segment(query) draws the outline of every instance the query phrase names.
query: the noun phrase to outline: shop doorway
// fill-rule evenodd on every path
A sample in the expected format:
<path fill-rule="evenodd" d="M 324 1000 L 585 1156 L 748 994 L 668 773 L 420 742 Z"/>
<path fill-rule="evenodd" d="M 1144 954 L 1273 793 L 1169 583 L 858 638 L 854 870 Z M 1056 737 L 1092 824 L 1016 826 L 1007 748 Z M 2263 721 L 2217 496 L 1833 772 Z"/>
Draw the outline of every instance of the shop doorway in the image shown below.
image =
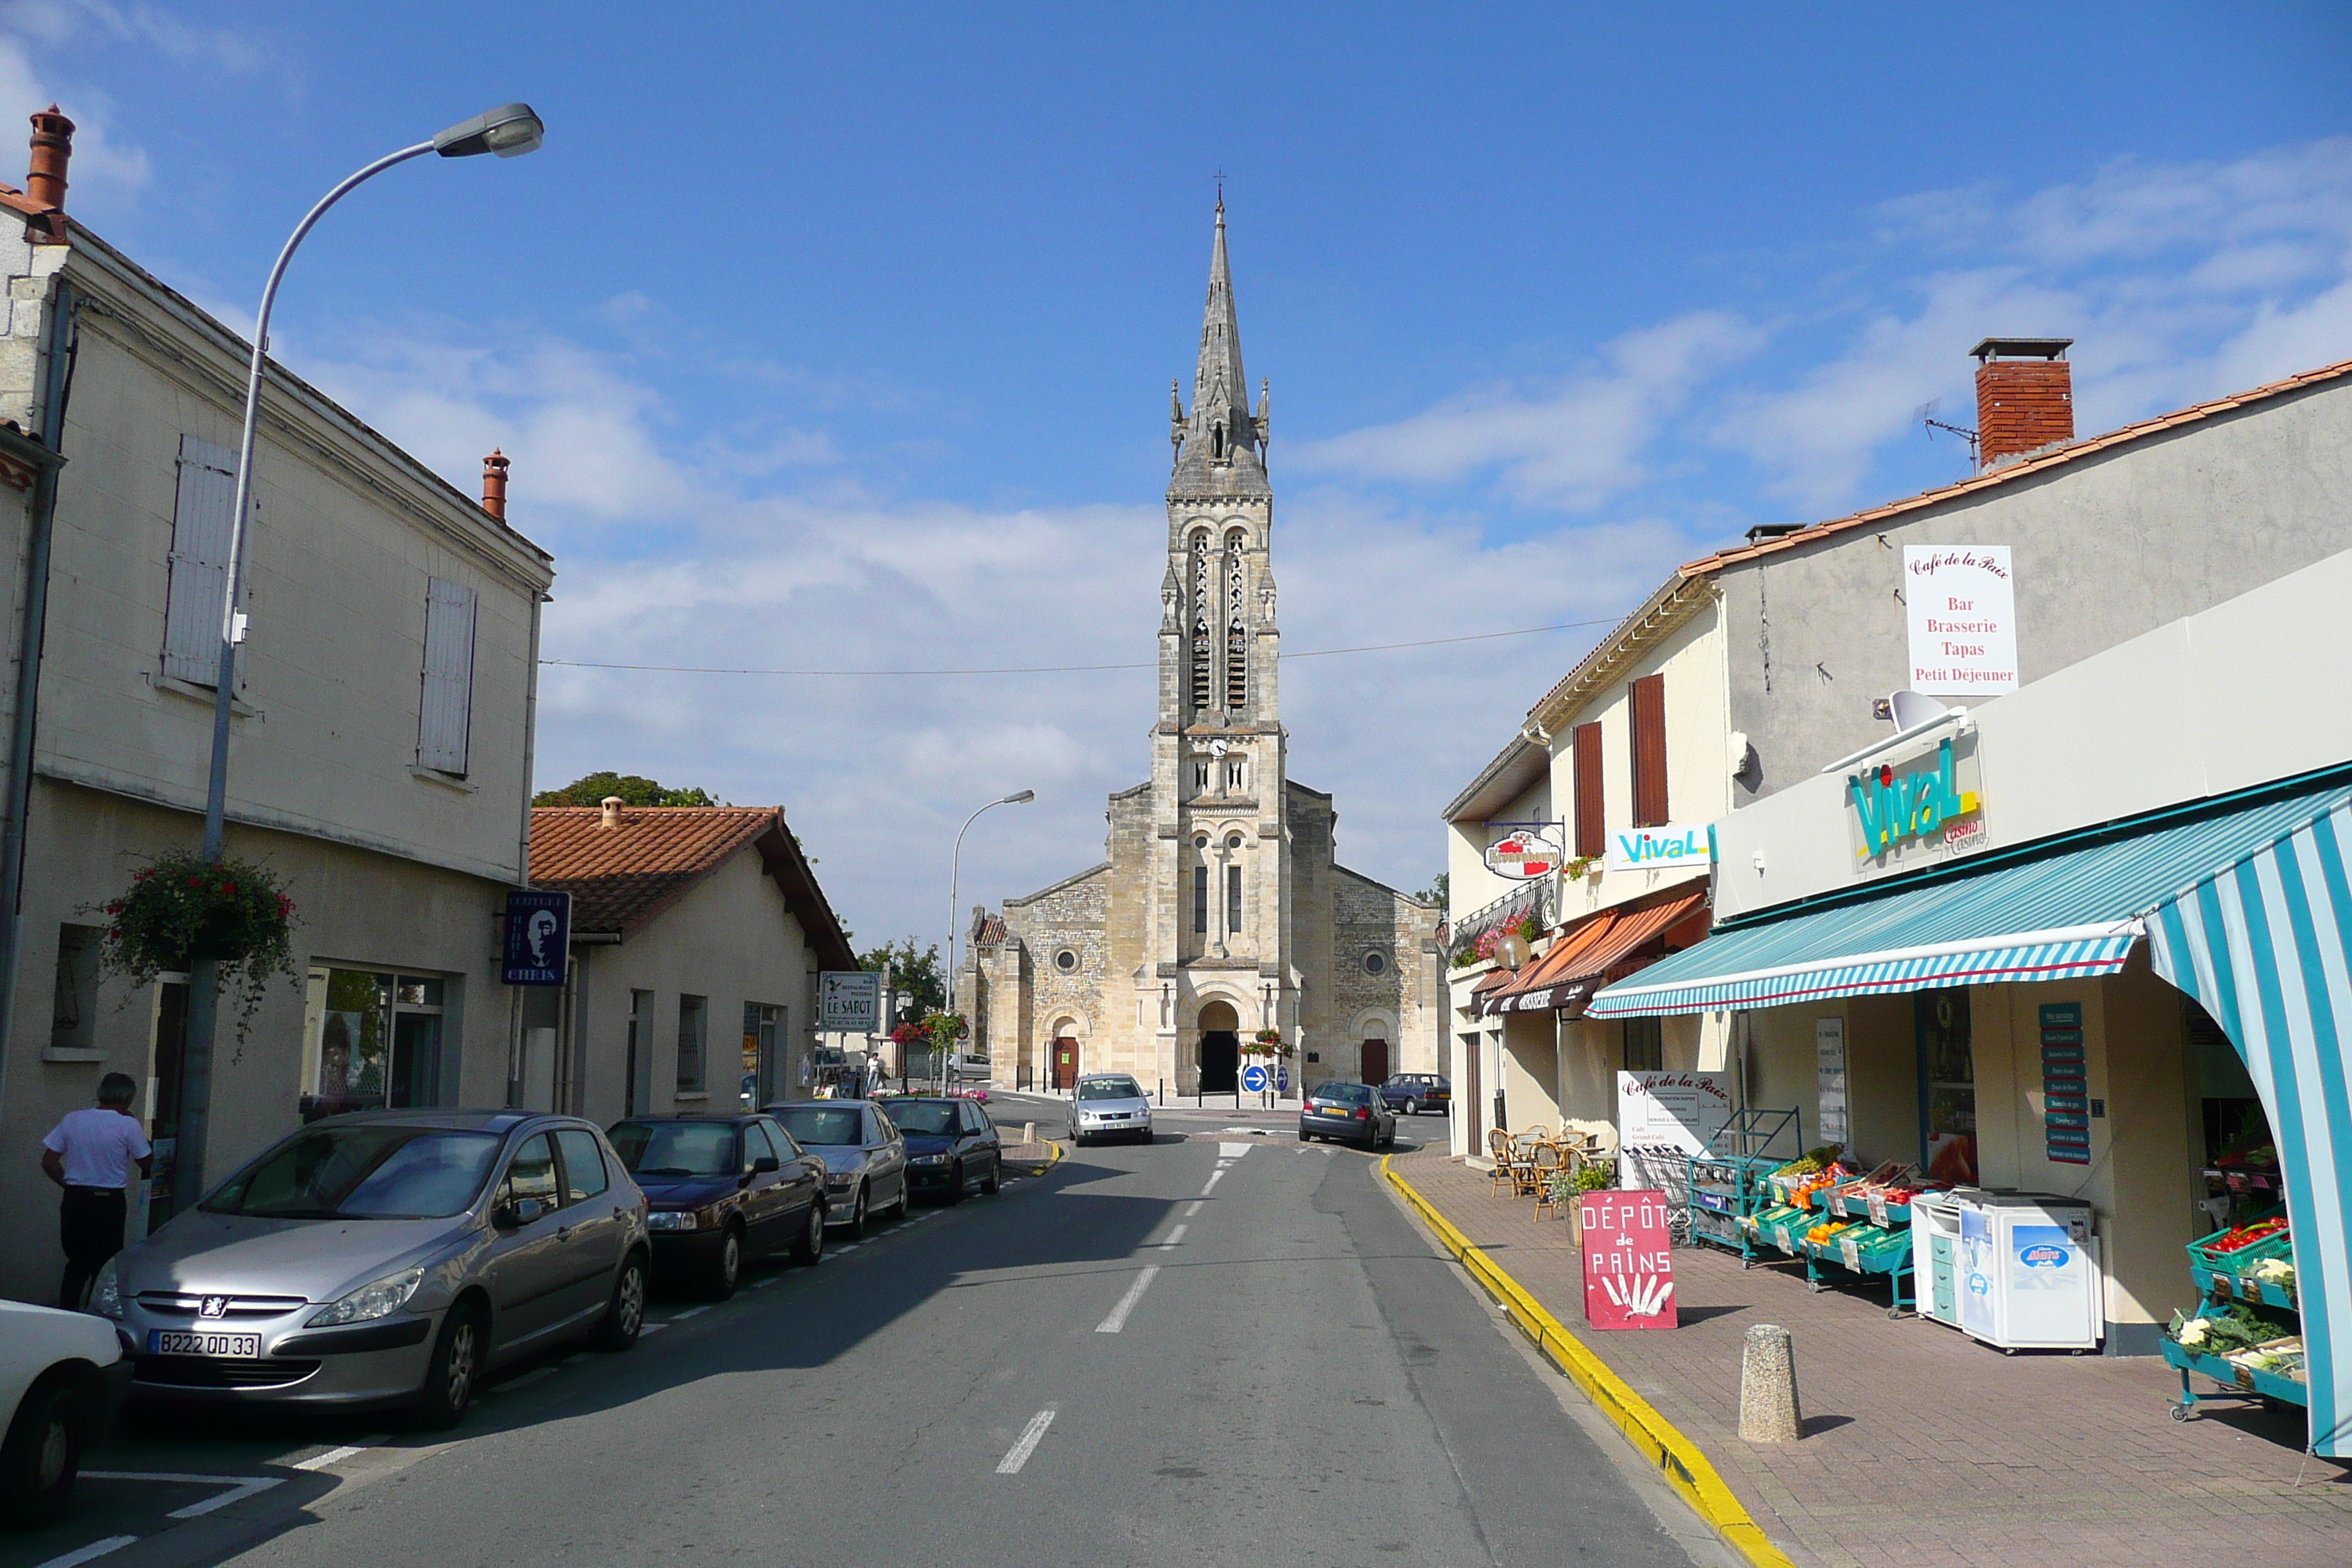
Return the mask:
<path fill-rule="evenodd" d="M 1078 1043 L 1075 1037 L 1062 1037 L 1054 1041 L 1053 1055 L 1053 1088 L 1066 1091 L 1074 1089 L 1078 1072 Z"/>
<path fill-rule="evenodd" d="M 1365 1084 L 1377 1086 L 1385 1082 L 1390 1075 L 1389 1044 L 1385 1039 L 1371 1038 L 1361 1041 L 1360 1059 L 1360 1079 Z"/>
<path fill-rule="evenodd" d="M 1202 1008 L 1199 1020 L 1201 1031 L 1199 1093 L 1235 1092 L 1239 1086 L 1239 1016 L 1229 1004 L 1213 1001 Z"/>

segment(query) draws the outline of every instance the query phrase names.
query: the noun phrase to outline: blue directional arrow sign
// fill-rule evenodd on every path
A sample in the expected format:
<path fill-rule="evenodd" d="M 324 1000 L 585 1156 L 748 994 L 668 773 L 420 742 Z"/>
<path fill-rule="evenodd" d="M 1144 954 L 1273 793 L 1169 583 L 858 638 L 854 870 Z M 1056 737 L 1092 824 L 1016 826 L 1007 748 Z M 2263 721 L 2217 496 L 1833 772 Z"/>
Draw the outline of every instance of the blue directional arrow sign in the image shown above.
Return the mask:
<path fill-rule="evenodd" d="M 1268 1086 L 1268 1075 L 1263 1066 L 1252 1065 L 1244 1069 L 1242 1079 L 1244 1088 L 1250 1093 L 1263 1093 Z"/>

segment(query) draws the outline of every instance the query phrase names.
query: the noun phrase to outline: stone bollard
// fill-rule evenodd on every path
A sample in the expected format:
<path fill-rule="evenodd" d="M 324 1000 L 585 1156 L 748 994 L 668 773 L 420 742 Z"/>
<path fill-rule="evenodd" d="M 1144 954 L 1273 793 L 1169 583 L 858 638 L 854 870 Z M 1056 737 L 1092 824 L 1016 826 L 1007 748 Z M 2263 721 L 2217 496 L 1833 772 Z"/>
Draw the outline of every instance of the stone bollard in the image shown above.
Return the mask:
<path fill-rule="evenodd" d="M 1800 1405 L 1794 1370 L 1791 1335 L 1784 1327 L 1761 1322 L 1746 1331 L 1740 1390 L 1739 1436 L 1746 1441 L 1763 1443 L 1794 1442 L 1801 1436 Z"/>
<path fill-rule="evenodd" d="M 1035 1124 L 1033 1121 L 1024 1124 L 1022 1142 L 1024 1145 L 1033 1144 L 1036 1142 L 1035 1133 Z"/>

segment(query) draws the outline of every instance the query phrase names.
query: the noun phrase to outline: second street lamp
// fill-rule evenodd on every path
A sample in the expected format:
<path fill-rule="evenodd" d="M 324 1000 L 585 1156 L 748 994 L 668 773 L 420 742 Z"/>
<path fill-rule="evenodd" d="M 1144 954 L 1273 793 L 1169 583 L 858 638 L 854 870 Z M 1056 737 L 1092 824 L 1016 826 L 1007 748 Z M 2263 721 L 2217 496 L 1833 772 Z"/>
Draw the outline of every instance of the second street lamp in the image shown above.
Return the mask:
<path fill-rule="evenodd" d="M 263 291 L 254 331 L 237 460 L 236 483 L 226 559 L 203 847 L 206 861 L 217 862 L 224 850 L 226 783 L 237 646 L 244 640 L 246 617 L 240 610 L 244 532 L 251 504 L 259 402 L 266 374 L 269 325 L 278 287 L 296 249 L 324 214 L 354 187 L 389 168 L 429 153 L 453 158 L 491 153 L 504 159 L 534 151 L 543 142 L 544 124 L 528 104 L 509 103 L 447 128 L 428 140 L 388 153 L 349 175 L 318 201 L 297 226 L 273 264 Z M 208 1120 L 212 1060 L 217 1024 L 218 960 L 194 957 L 190 963 L 188 1015 L 182 1072 L 182 1107 L 173 1195 L 175 1211 L 201 1196 Z"/>
<path fill-rule="evenodd" d="M 960 852 L 965 833 L 981 814 L 998 805 L 1025 804 L 1035 800 L 1034 790 L 1024 790 L 987 803 L 971 814 L 959 832 L 951 857 L 950 925 L 949 931 L 946 1011 L 954 1011 L 955 962 L 956 933 L 959 928 L 960 877 Z M 937 1059 L 941 1048 L 934 1042 L 935 1065 L 941 1092 L 945 1092 L 947 1079 L 946 1062 Z"/>

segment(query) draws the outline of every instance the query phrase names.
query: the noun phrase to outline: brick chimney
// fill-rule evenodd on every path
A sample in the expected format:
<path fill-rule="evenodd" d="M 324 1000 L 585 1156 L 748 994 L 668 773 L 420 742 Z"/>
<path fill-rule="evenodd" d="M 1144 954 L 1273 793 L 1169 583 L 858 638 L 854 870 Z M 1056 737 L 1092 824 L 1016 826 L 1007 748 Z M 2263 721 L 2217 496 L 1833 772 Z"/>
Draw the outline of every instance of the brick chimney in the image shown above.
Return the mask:
<path fill-rule="evenodd" d="M 2074 436 L 2070 366 L 2064 356 L 2072 339 L 1986 338 L 1970 352 L 1980 362 L 1976 376 L 1979 469 L 1989 470 L 2027 454 L 2072 441 Z"/>
<path fill-rule="evenodd" d="M 54 105 L 30 116 L 32 131 L 26 195 L 33 201 L 58 209 L 58 215 L 31 226 L 34 237 L 56 244 L 65 240 L 63 215 L 75 124 Z"/>
<path fill-rule="evenodd" d="M 483 460 L 481 503 L 483 510 L 495 519 L 502 522 L 507 519 L 507 504 L 508 473 L 511 461 L 504 458 L 501 450 L 495 450 Z"/>

